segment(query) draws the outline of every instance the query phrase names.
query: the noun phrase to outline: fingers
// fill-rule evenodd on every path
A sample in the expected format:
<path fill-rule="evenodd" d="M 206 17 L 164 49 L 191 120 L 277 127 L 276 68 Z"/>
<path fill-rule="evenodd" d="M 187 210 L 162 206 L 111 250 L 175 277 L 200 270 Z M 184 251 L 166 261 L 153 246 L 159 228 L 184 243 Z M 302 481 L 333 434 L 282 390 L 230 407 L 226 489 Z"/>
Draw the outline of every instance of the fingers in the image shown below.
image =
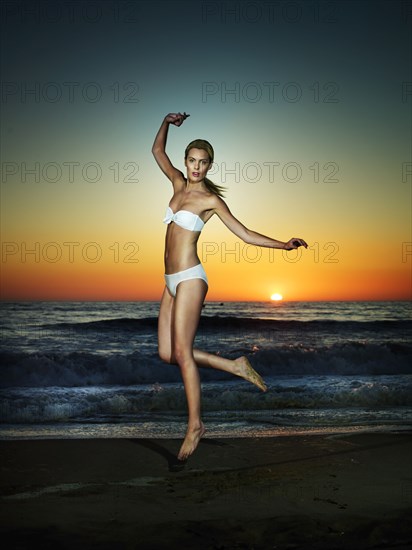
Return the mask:
<path fill-rule="evenodd" d="M 187 118 L 191 115 L 184 112 L 183 114 L 179 112 L 180 113 L 171 113 L 167 116 L 171 118 L 170 119 L 171 123 L 177 126 L 180 126 L 186 118 Z"/>
<path fill-rule="evenodd" d="M 303 239 L 299 238 L 295 239 L 293 239 L 292 243 L 296 248 L 300 246 L 304 246 L 306 249 L 308 246 L 308 245 Z"/>
<path fill-rule="evenodd" d="M 287 244 L 287 250 L 292 250 L 297 248 L 301 246 L 308 248 L 308 244 L 302 239 L 300 238 L 292 238 Z"/>
<path fill-rule="evenodd" d="M 185 113 L 185 111 L 183 114 L 179 112 L 178 115 L 178 119 L 179 119 L 181 123 L 187 118 L 191 115 Z"/>

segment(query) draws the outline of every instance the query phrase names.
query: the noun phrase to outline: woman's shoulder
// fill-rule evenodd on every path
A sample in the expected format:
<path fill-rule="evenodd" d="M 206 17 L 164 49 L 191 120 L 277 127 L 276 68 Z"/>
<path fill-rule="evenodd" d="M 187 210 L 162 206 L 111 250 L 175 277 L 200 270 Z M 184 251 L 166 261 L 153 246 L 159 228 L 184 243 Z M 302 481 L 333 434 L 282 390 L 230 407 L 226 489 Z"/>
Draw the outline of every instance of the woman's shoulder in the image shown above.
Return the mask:
<path fill-rule="evenodd" d="M 173 190 L 174 188 L 174 194 L 181 192 L 185 187 L 186 185 L 186 179 L 181 171 L 180 171 L 176 169 L 176 171 L 172 180 Z"/>
<path fill-rule="evenodd" d="M 196 202 L 197 202 L 202 205 L 205 209 L 209 210 L 214 208 L 217 204 L 216 199 L 220 198 L 218 196 L 208 190 L 203 190 L 201 191 L 195 191 Z"/>
<path fill-rule="evenodd" d="M 208 204 L 210 209 L 213 209 L 220 208 L 226 204 L 224 200 L 219 196 L 216 194 L 211 192 L 207 192 L 207 198 L 206 200 Z"/>

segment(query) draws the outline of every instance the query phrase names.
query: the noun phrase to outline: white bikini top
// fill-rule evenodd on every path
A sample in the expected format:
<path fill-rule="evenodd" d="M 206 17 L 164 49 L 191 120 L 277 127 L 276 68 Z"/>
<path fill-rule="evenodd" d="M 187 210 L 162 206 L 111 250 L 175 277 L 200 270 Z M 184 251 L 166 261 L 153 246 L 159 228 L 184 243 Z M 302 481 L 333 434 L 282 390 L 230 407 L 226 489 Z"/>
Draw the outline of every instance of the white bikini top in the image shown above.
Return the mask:
<path fill-rule="evenodd" d="M 172 221 L 181 227 L 187 230 L 192 231 L 200 231 L 204 228 L 204 223 L 199 216 L 189 211 L 185 210 L 179 210 L 178 212 L 174 213 L 170 207 L 167 207 L 165 218 L 163 219 L 163 223 L 170 224 Z"/>

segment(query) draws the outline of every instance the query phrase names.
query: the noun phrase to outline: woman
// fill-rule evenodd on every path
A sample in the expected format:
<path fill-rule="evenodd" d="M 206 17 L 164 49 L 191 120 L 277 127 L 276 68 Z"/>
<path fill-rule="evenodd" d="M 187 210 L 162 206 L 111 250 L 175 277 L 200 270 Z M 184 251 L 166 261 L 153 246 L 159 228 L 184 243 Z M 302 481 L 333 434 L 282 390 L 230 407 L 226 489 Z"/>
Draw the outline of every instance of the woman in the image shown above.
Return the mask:
<path fill-rule="evenodd" d="M 234 217 L 221 197 L 222 188 L 213 183 L 205 177 L 213 162 L 213 148 L 206 140 L 196 140 L 187 147 L 185 154 L 186 177 L 173 166 L 165 151 L 169 124 L 180 126 L 189 115 L 185 113 L 170 113 L 164 119 L 153 144 L 152 152 L 160 168 L 173 184 L 173 195 L 163 221 L 167 224 L 164 261 L 166 286 L 161 300 L 158 324 L 158 334 L 159 354 L 162 360 L 179 365 L 184 384 L 188 407 L 188 426 L 186 435 L 178 455 L 178 460 L 186 460 L 195 450 L 205 430 L 201 417 L 201 400 L 200 379 L 197 365 L 219 369 L 241 377 L 266 391 L 265 383 L 252 367 L 245 356 L 232 360 L 194 349 L 193 344 L 203 304 L 208 288 L 207 276 L 197 254 L 197 241 L 204 225 L 215 213 L 232 232 L 246 243 L 266 247 L 290 250 L 308 244 L 302 239 L 294 238 L 285 243 L 265 236 L 248 229 Z"/>

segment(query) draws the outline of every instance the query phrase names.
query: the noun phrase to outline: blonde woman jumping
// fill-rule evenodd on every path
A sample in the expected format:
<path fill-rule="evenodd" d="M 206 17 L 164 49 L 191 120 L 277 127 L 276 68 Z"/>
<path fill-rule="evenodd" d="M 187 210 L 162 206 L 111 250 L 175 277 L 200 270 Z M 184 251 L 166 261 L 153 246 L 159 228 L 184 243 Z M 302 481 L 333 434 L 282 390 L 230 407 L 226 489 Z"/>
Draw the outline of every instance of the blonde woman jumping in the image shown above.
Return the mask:
<path fill-rule="evenodd" d="M 169 125 L 180 126 L 189 115 L 185 113 L 170 113 L 164 119 L 154 141 L 152 152 L 160 168 L 172 183 L 173 193 L 163 221 L 167 224 L 164 259 L 166 284 L 161 300 L 158 323 L 158 337 L 159 355 L 164 362 L 177 364 L 180 368 L 188 406 L 188 425 L 186 435 L 178 455 L 178 460 L 186 460 L 195 450 L 205 430 L 201 417 L 201 389 L 198 365 L 222 370 L 243 378 L 254 384 L 263 391 L 267 389 L 265 383 L 244 356 L 231 360 L 193 348 L 202 307 L 208 288 L 207 276 L 197 254 L 197 241 L 205 224 L 215 213 L 232 232 L 246 243 L 263 247 L 291 250 L 301 246 L 307 247 L 307 243 L 301 238 L 293 238 L 286 242 L 270 238 L 249 229 L 233 216 L 222 197 L 223 188 L 210 181 L 206 176 L 213 163 L 214 154 L 212 146 L 205 140 L 197 139 L 187 146 L 184 157 L 186 176 L 173 166 L 165 151 Z"/>

